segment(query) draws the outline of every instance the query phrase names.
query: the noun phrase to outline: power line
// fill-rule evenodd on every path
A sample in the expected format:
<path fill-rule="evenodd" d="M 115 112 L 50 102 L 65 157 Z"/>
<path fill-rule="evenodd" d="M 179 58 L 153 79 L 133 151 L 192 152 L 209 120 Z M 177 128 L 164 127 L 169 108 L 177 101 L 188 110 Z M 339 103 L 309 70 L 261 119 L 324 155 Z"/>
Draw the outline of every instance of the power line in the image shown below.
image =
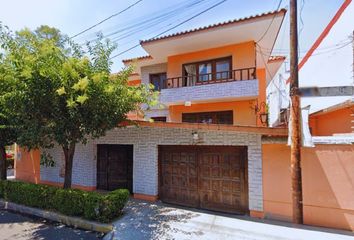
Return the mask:
<path fill-rule="evenodd" d="M 270 80 L 273 85 L 277 88 L 281 95 L 282 93 L 283 97 L 288 98 L 289 98 L 289 96 L 283 95 L 283 91 L 274 83 L 273 78 L 274 77 L 271 73 L 266 62 L 264 58 L 265 55 L 266 57 L 265 53 L 264 55 L 259 44 L 257 43 L 255 44 L 259 47 L 261 55 L 261 58 L 265 66 L 265 68 L 271 79 L 272 80 Z"/>
<path fill-rule="evenodd" d="M 143 1 L 144 0 L 139 0 L 135 2 L 124 9 L 104 19 L 88 28 L 78 33 L 71 37 L 69 38 L 72 39 L 90 30 L 107 21 L 110 19 L 119 15 L 122 13 L 123 13 L 139 3 Z"/>
<path fill-rule="evenodd" d="M 347 46 L 348 46 L 348 45 L 353 43 L 353 41 L 350 41 L 338 47 L 337 48 L 322 52 L 312 54 L 311 56 L 315 56 L 324 54 L 329 53 L 340 50 L 341 49 Z"/>
<path fill-rule="evenodd" d="M 305 0 L 302 0 L 300 4 L 301 4 L 300 9 L 299 17 L 300 19 L 300 27 L 298 35 L 299 35 L 299 39 L 301 36 L 301 34 L 304 28 L 304 23 L 303 16 L 302 16 L 305 5 Z M 301 49 L 301 44 L 298 44 L 298 54 Z"/>
<path fill-rule="evenodd" d="M 167 8 L 158 11 L 151 14 L 154 17 L 146 16 L 142 17 L 133 19 L 130 24 L 121 24 L 113 28 L 111 27 L 112 30 L 106 34 L 103 34 L 105 38 L 120 34 L 120 35 L 114 38 L 119 38 L 123 36 L 134 34 L 155 26 L 182 13 L 189 10 L 202 3 L 207 0 L 196 0 L 192 1 L 188 0 L 181 3 L 170 6 Z M 96 37 L 88 42 L 90 42 L 99 39 Z M 116 39 L 112 39 L 113 41 Z"/>
<path fill-rule="evenodd" d="M 344 39 L 335 44 L 330 45 L 316 49 L 318 50 L 315 51 L 324 50 L 340 47 L 349 43 L 353 42 L 353 40 L 351 38 L 349 41 L 347 37 L 346 39 Z M 258 46 L 264 50 L 265 52 L 270 53 L 276 52 L 280 54 L 284 53 L 284 54 L 289 52 L 290 50 L 291 49 L 286 49 L 276 48 L 272 49 L 266 48 L 263 47 L 258 44 Z M 303 50 L 301 51 L 298 52 L 304 53 L 308 52 L 308 50 Z"/>
<path fill-rule="evenodd" d="M 132 34 L 138 33 L 142 31 L 144 31 L 153 27 L 155 27 L 161 23 L 163 23 L 167 20 L 169 20 L 173 19 L 173 17 L 177 16 L 181 13 L 183 13 L 187 12 L 195 7 L 199 7 L 197 6 L 206 0 L 201 0 L 203 1 L 198 1 L 192 4 L 186 5 L 188 6 L 183 6 L 167 13 L 154 21 L 147 25 L 143 24 L 135 24 L 137 28 L 130 31 L 131 32 L 126 32 L 119 35 L 114 38 L 113 41 L 116 42 L 130 36 Z M 166 26 L 169 26 L 173 24 L 173 22 L 172 21 L 171 23 Z M 177 22 L 181 20 L 180 17 L 177 21 Z M 159 30 L 161 31 L 161 27 Z"/>
<path fill-rule="evenodd" d="M 205 13 L 222 4 L 228 0 L 223 0 L 219 2 L 196 14 L 189 18 L 174 26 L 154 36 L 153 38 L 156 38 L 178 27 L 201 15 Z M 131 50 L 140 46 L 140 43 L 139 43 L 115 55 L 110 58 L 111 59 L 115 58 Z"/>
<path fill-rule="evenodd" d="M 300 25 L 299 36 L 300 36 L 304 28 L 304 25 L 303 12 L 305 5 L 305 0 L 303 0 L 301 1 L 300 14 L 299 12 L 300 21 L 301 27 Z"/>
<path fill-rule="evenodd" d="M 260 42 L 266 35 L 268 32 L 270 28 L 273 23 L 276 16 L 277 15 L 274 15 L 268 27 L 261 37 L 257 42 L 256 40 L 256 43 Z M 279 11 L 281 5 L 283 0 L 280 0 L 277 7 L 277 11 Z"/>

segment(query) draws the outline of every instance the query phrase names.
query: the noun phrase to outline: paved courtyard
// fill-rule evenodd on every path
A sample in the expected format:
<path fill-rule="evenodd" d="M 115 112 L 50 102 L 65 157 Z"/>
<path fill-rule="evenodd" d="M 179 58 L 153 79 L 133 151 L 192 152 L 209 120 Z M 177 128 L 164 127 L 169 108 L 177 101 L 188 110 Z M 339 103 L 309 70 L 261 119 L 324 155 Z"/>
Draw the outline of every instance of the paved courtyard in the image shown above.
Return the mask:
<path fill-rule="evenodd" d="M 312 240 L 316 239 L 327 240 L 353 240 L 353 234 L 348 232 L 325 229 L 306 226 L 296 226 L 289 224 L 279 222 L 261 221 L 257 221 L 244 216 L 225 215 L 215 214 L 212 212 L 202 211 L 191 209 L 185 209 L 160 203 L 153 204 L 142 201 L 134 200 L 130 200 L 125 209 L 125 214 L 115 222 L 115 231 L 105 236 L 104 239 L 108 240 L 113 239 L 131 239 L 135 240 L 156 239 L 172 239 L 185 240 L 189 239 L 208 240 L 220 239 L 225 240 L 231 239 L 244 240 L 300 240 L 305 239 Z"/>
<path fill-rule="evenodd" d="M 36 239 L 45 240 L 89 240 L 98 239 L 95 233 L 85 231 L 71 228 L 65 226 L 60 224 L 54 223 L 50 223 L 40 219 L 33 219 L 22 215 L 0 210 L 0 239 L 3 240 L 38 240 Z"/>

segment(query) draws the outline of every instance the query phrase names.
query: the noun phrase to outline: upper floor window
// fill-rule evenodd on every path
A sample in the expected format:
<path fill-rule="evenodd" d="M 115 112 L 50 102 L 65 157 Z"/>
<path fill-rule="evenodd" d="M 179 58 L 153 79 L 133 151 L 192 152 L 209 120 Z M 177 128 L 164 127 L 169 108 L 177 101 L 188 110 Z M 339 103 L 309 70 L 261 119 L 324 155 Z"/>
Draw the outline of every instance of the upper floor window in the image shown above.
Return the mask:
<path fill-rule="evenodd" d="M 217 124 L 233 124 L 233 111 L 221 111 L 217 112 L 207 112 L 187 113 L 183 113 L 182 116 L 182 122 L 195 123 Z"/>
<path fill-rule="evenodd" d="M 222 58 L 193 63 L 185 64 L 183 66 L 183 75 L 185 79 L 185 86 L 193 86 L 196 82 L 202 83 L 208 81 L 217 80 L 230 79 L 232 74 L 232 57 L 225 57 L 227 58 Z"/>
<path fill-rule="evenodd" d="M 164 88 L 165 88 L 166 81 L 167 75 L 166 73 L 158 73 L 154 74 L 150 74 L 150 83 L 154 85 L 154 89 L 157 91 L 159 91 Z"/>
<path fill-rule="evenodd" d="M 154 120 L 154 122 L 167 122 L 167 117 L 163 117 L 165 116 L 161 117 L 151 117 L 152 120 Z"/>

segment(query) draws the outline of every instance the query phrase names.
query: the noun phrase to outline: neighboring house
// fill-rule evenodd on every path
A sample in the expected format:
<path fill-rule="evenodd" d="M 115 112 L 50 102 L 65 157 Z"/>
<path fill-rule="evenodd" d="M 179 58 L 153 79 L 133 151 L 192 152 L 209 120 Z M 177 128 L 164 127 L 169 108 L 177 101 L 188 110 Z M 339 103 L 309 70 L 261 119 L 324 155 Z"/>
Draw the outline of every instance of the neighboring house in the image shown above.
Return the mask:
<path fill-rule="evenodd" d="M 304 224 L 317 225 L 354 231 L 354 146 L 353 125 L 354 121 L 352 96 L 345 97 L 320 97 L 302 98 L 302 107 L 310 105 L 313 112 L 309 117 L 309 123 L 315 147 L 311 148 L 303 148 L 301 152 L 301 158 L 304 217 Z M 299 71 L 300 87 L 353 86 L 353 26 L 354 6 L 351 0 L 345 0 L 329 23 L 299 64 Z M 266 217 L 283 220 L 292 220 L 292 207 L 290 165 L 290 148 L 287 144 L 287 139 L 270 138 L 262 139 L 264 207 L 264 213 Z M 270 125 L 275 126 L 287 126 L 289 99 L 289 80 L 286 81 L 288 73 L 284 71 L 273 79 L 273 83 L 268 86 L 270 109 Z"/>
<path fill-rule="evenodd" d="M 128 117 L 140 120 L 134 125 L 117 128 L 107 132 L 106 136 L 90 141 L 85 145 L 78 145 L 75 152 L 73 168 L 73 186 L 86 190 L 128 188 L 134 197 L 152 201 L 159 199 L 165 202 L 186 206 L 230 213 L 245 214 L 261 218 L 266 217 L 285 220 L 291 219 L 290 149 L 284 144 L 287 134 L 287 128 L 267 128 L 266 89 L 275 73 L 284 61 L 284 57 L 265 55 L 259 51 L 257 44 L 267 49 L 272 49 L 287 11 L 281 10 L 191 30 L 141 42 L 141 46 L 148 52 L 148 56 L 125 60 L 124 65 L 134 64 L 135 71 L 129 78 L 129 84 L 134 85 L 152 83 L 160 94 L 160 106 L 145 112 L 146 116 L 131 112 Z M 337 171 L 332 178 L 326 178 L 329 170 L 342 167 L 349 169 L 354 167 L 351 158 L 353 147 L 349 145 L 337 147 L 333 154 L 342 162 L 326 165 L 328 154 L 324 154 L 326 147 L 320 146 L 303 155 L 309 159 L 304 167 L 305 223 L 309 224 L 354 230 L 354 218 L 343 219 L 342 215 L 354 213 L 354 207 L 351 200 L 354 192 L 350 185 L 354 176 Z M 59 146 L 46 151 L 55 159 L 56 167 L 39 166 L 39 158 L 20 149 L 16 161 L 16 179 L 38 182 L 46 184 L 62 185 L 63 179 L 64 156 Z M 334 203 L 336 199 L 341 201 L 333 211 L 335 222 L 323 217 L 334 206 L 325 203 Z M 338 179 L 343 184 L 343 188 L 333 189 L 333 195 L 327 194 L 333 186 L 338 186 Z M 315 197 L 312 192 L 323 191 Z M 308 203 L 308 198 L 316 200 Z M 312 180 L 312 175 L 319 177 Z M 149 117 L 155 121 L 150 123 Z M 144 116 L 146 121 L 141 121 Z"/>
<path fill-rule="evenodd" d="M 353 86 L 354 82 L 354 27 L 353 23 L 354 9 L 354 3 L 350 0 L 343 0 L 343 4 L 329 21 L 327 25 L 304 56 L 299 63 L 299 84 L 301 88 L 308 87 L 324 87 L 347 86 Z M 280 123 L 279 120 L 281 110 L 289 107 L 289 84 L 288 75 L 283 66 L 281 71 L 274 77 L 272 85 L 271 83 L 267 90 L 269 98 L 268 100 L 270 107 L 270 122 L 271 126 L 276 126 Z M 302 97 L 301 102 L 303 107 L 310 105 L 310 112 L 316 112 L 349 100 L 353 96 L 342 96 L 340 97 Z M 349 115 L 346 117 L 349 119 Z"/>
<path fill-rule="evenodd" d="M 315 136 L 324 136 L 353 134 L 354 136 L 354 98 L 350 99 L 341 103 L 318 111 L 311 114 L 309 118 L 309 123 L 311 132 Z"/>

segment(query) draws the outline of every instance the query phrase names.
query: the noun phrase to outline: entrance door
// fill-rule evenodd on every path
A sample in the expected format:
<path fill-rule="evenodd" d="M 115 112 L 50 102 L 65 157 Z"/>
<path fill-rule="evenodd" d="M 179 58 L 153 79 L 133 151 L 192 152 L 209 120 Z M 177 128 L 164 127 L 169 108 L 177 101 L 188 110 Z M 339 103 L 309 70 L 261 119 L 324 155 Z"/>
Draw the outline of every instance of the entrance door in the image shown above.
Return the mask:
<path fill-rule="evenodd" d="M 247 160 L 247 147 L 216 146 L 159 146 L 160 180 L 160 197 L 162 201 L 178 204 L 186 206 L 218 211 L 236 213 L 246 213 L 248 209 Z"/>
<path fill-rule="evenodd" d="M 132 193 L 132 186 L 133 164 L 133 145 L 98 145 L 97 172 L 97 189 L 107 190 L 111 191 L 119 188 L 123 188 L 127 189 Z"/>

